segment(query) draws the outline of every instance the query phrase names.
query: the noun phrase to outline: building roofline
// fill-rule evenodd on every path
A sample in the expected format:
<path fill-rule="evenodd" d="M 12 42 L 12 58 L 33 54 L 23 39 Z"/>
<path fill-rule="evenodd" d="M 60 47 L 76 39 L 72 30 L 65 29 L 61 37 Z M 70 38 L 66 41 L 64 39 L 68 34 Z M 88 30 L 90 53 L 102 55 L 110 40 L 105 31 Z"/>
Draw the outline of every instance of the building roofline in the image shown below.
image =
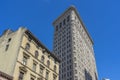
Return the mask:
<path fill-rule="evenodd" d="M 87 30 L 87 29 L 84 24 L 80 16 L 79 15 L 79 14 L 74 5 L 71 6 L 63 13 L 53 22 L 53 25 L 63 16 L 69 11 L 71 10 L 75 10 L 74 11 L 78 17 L 80 21 L 83 26 L 83 27 L 87 34 L 93 45 L 94 45 L 93 39 L 91 37 Z"/>
<path fill-rule="evenodd" d="M 37 44 L 39 46 L 45 49 L 48 53 L 49 54 L 54 58 L 56 59 L 54 60 L 57 60 L 60 64 L 61 61 L 58 57 L 45 47 L 40 40 L 37 39 L 31 32 L 31 30 L 30 32 L 27 28 L 25 32 L 25 33 L 29 35 L 31 36 L 29 37 L 33 37 L 32 38 Z"/>
<path fill-rule="evenodd" d="M 45 49 L 48 53 L 49 54 L 54 58 L 56 59 L 54 60 L 57 60 L 60 64 L 61 61 L 58 57 L 45 47 L 40 40 L 37 39 L 32 33 L 32 32 L 25 27 L 22 26 L 18 29 L 23 29 L 24 30 L 23 33 L 27 33 L 31 38 L 32 36 L 32 38 L 37 44 L 39 46 Z M 5 31 L 9 30 L 11 29 L 8 29 Z M 13 32 L 14 32 L 14 31 L 13 30 Z M 16 32 L 16 31 L 15 30 L 15 32 Z M 1 36 L 0 35 L 0 37 L 1 37 Z"/>

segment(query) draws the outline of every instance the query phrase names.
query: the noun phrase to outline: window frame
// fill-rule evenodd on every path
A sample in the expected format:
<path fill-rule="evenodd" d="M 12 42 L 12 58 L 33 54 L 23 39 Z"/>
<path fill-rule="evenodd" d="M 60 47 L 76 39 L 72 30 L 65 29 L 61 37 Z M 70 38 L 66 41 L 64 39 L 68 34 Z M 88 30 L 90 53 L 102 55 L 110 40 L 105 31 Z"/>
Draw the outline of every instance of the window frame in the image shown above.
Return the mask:
<path fill-rule="evenodd" d="M 36 50 L 34 54 L 36 56 L 34 57 L 38 59 L 39 53 L 37 50 Z"/>
<path fill-rule="evenodd" d="M 30 50 L 30 44 L 28 43 L 26 43 L 25 48 L 25 50 Z"/>
<path fill-rule="evenodd" d="M 22 71 L 19 72 L 18 80 L 24 80 L 24 75 L 26 74 Z M 22 73 L 22 74 L 21 75 L 21 73 Z"/>

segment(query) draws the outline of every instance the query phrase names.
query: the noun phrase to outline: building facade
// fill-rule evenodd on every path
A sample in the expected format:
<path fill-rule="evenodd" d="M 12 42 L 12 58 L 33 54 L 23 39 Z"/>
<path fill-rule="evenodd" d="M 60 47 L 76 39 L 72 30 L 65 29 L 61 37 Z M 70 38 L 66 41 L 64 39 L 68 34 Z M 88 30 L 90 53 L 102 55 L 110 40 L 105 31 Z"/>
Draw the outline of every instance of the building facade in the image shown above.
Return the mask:
<path fill-rule="evenodd" d="M 58 80 L 59 74 L 59 64 L 60 60 L 44 46 L 30 31 L 25 28 L 20 27 L 17 31 L 7 30 L 4 32 L 0 38 L 0 71 L 5 73 L 6 74 L 7 74 L 13 78 L 12 80 L 54 80 Z M 10 80 L 12 79 L 4 79 L 6 80 Z M 3 78 L 2 80 L 4 80 Z"/>
<path fill-rule="evenodd" d="M 56 19 L 53 23 L 55 29 L 54 36 L 54 41 L 53 50 L 56 55 L 61 59 L 60 67 L 59 75 L 60 73 L 59 80 L 98 80 L 96 65 L 94 54 L 93 45 L 93 41 L 90 36 L 81 19 L 75 7 L 72 6 L 66 10 L 63 14 Z"/>

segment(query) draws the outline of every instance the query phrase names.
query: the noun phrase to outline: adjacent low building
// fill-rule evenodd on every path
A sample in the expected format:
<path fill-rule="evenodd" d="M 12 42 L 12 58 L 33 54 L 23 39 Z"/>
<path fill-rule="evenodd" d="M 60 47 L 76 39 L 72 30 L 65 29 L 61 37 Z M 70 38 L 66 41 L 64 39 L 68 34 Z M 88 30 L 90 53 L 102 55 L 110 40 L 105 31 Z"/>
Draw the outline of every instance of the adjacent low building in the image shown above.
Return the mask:
<path fill-rule="evenodd" d="M 9 29 L 4 32 L 0 38 L 0 80 L 2 79 L 3 80 L 58 80 L 59 74 L 59 64 L 60 60 L 45 47 L 30 31 L 25 28 L 20 27 L 17 31 L 15 31 L 9 30 Z M 7 76 L 4 76 L 5 75 Z"/>

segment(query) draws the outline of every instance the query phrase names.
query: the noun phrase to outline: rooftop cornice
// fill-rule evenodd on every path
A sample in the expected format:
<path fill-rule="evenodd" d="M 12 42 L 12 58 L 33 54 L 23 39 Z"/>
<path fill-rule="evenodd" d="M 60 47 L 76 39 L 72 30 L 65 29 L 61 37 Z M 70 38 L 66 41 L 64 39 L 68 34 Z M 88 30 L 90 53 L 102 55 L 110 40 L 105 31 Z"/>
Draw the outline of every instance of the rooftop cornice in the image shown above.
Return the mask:
<path fill-rule="evenodd" d="M 55 22 L 54 20 L 53 25 L 62 17 L 68 12 L 71 10 L 73 10 L 73 8 L 75 8 L 73 5 L 71 6 L 64 11 L 66 12 L 64 12 L 59 16 L 57 17 L 59 18 L 55 19 Z"/>
<path fill-rule="evenodd" d="M 9 80 L 13 80 L 13 77 L 1 71 L 0 72 L 0 77 L 1 75 L 4 79 L 5 78 Z"/>
<path fill-rule="evenodd" d="M 39 41 L 28 29 L 26 29 L 25 33 L 32 37 L 32 38 L 36 43 L 36 44 L 46 50 L 48 53 L 49 54 L 56 60 L 60 63 L 61 61 L 58 57 L 45 47 L 42 43 L 42 42 Z"/>

